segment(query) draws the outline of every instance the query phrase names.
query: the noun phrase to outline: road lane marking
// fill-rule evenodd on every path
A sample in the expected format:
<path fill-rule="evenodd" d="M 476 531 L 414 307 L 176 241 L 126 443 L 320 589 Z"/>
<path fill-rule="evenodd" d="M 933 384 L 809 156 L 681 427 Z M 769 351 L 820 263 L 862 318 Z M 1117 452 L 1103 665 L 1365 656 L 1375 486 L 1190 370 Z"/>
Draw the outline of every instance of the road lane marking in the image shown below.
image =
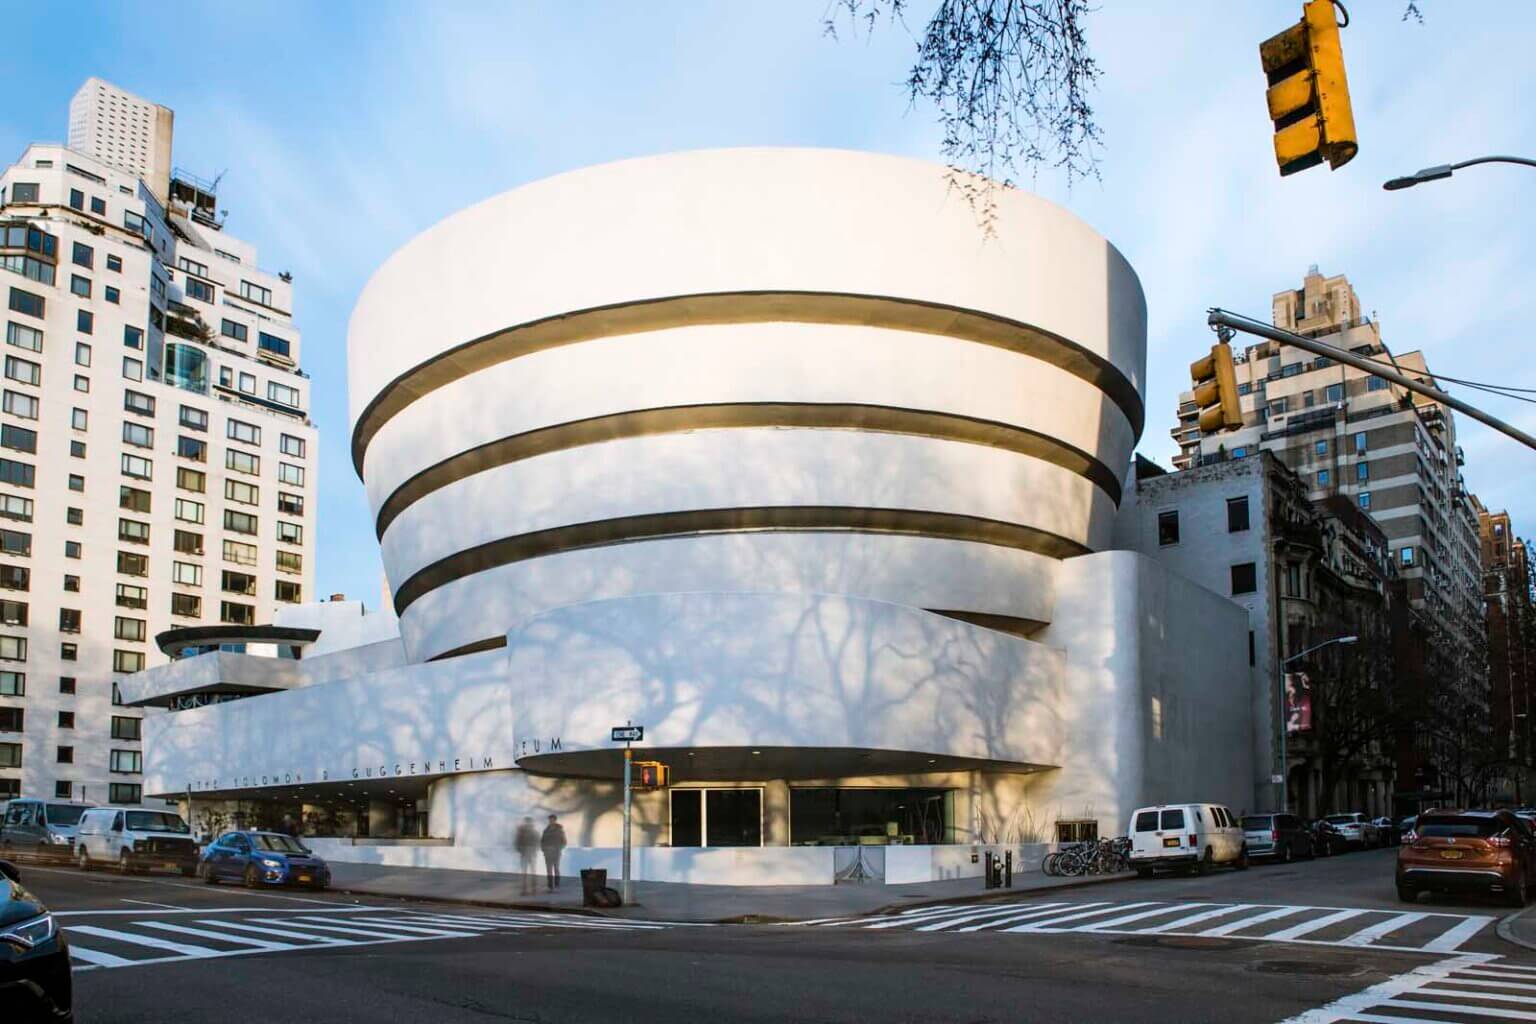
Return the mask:
<path fill-rule="evenodd" d="M 1228 906 L 1185 916 L 1164 924 L 1141 930 L 1142 934 L 1160 934 L 1169 932 L 1178 931 L 1190 925 L 1245 910 L 1254 909 L 1254 905 L 1244 904 L 1235 904 Z"/>
<path fill-rule="evenodd" d="M 1009 933 L 1028 933 L 1052 928 L 1062 923 L 1114 912 L 1121 909 L 1132 909 L 1153 905 L 1147 902 L 1140 902 L 1107 907 L 1039 920 L 1000 930 Z"/>
<path fill-rule="evenodd" d="M 177 925 L 166 922 L 148 921 L 136 922 L 141 927 L 145 927 L 208 939 L 212 939 L 229 944 L 252 947 L 268 950 L 289 950 L 301 948 L 292 944 L 243 936 L 230 935 L 220 931 Z"/>
<path fill-rule="evenodd" d="M 120 942 L 156 948 L 194 957 L 212 955 L 219 951 L 205 947 L 180 943 L 141 934 L 78 924 L 68 929 L 71 934 L 79 933 Z"/>
<path fill-rule="evenodd" d="M 1360 916 L 1368 911 L 1358 909 L 1354 910 L 1342 910 L 1311 920 L 1276 933 L 1271 933 L 1266 937 L 1274 941 L 1284 941 L 1322 930 L 1334 924 Z"/>
<path fill-rule="evenodd" d="M 54 917 L 115 916 L 134 915 L 140 917 L 150 914 L 157 916 L 176 914 L 254 913 L 269 914 L 316 914 L 313 908 L 278 908 L 259 906 L 235 907 L 182 908 L 160 911 L 113 909 L 53 911 Z M 378 911 L 390 908 L 361 905 L 336 905 L 328 913 Z"/>
<path fill-rule="evenodd" d="M 1450 1006 L 1444 1003 L 1425 1002 L 1411 999 L 1391 999 L 1384 1001 L 1381 1005 L 1388 1008 L 1417 1009 L 1433 1010 L 1443 1013 L 1469 1014 L 1482 1017 L 1492 1017 L 1504 1020 L 1536 1021 L 1536 1012 L 1525 1012 L 1499 1007 Z"/>
<path fill-rule="evenodd" d="M 1472 916 L 1449 929 L 1440 936 L 1423 947 L 1427 952 L 1454 952 L 1462 945 L 1495 920 L 1490 916 Z"/>
<path fill-rule="evenodd" d="M 196 923 L 227 929 L 233 929 L 282 938 L 300 939 L 319 944 L 351 945 L 357 944 L 350 940 L 332 936 L 307 933 L 278 928 L 256 926 L 241 922 L 218 920 L 202 920 Z"/>
<path fill-rule="evenodd" d="M 1276 920 L 1303 912 L 1307 908 L 1297 907 L 1280 907 L 1260 914 L 1247 917 L 1197 932 L 1198 937 L 1219 937 L 1273 920 Z"/>
<path fill-rule="evenodd" d="M 1425 1017 L 1405 1017 L 1393 1011 L 1417 1008 L 1400 1003 L 1399 999 L 1459 971 L 1485 966 L 1496 958 L 1490 954 L 1463 953 L 1421 966 L 1287 1019 L 1279 1024 L 1335 1024 L 1342 1021 L 1382 1022 L 1392 1024 L 1407 1021 L 1411 1024 L 1426 1024 Z M 1459 1005 L 1440 1003 L 1428 1005 L 1444 1014 L 1463 1011 L 1468 1008 Z M 1450 1024 L 1449 1020 L 1442 1018 L 1440 1024 Z"/>
<path fill-rule="evenodd" d="M 427 937 L 470 937 L 477 933 L 463 931 L 452 931 L 444 929 L 433 929 L 413 928 L 402 926 L 381 926 L 375 930 L 312 921 L 308 919 L 274 921 L 255 917 L 256 922 L 267 924 L 281 924 L 287 927 L 301 930 L 310 929 L 369 937 L 382 936 L 406 937 L 413 933 L 423 934 Z M 360 921 L 354 923 L 361 925 L 367 922 Z"/>
<path fill-rule="evenodd" d="M 122 898 L 121 902 L 129 903 L 171 910 L 175 910 L 182 909 L 177 906 L 173 905 L 133 899 Z"/>
<path fill-rule="evenodd" d="M 1080 927 L 1077 931 L 1090 932 L 1118 927 L 1124 924 L 1177 912 L 1183 909 L 1195 907 L 1210 907 L 1209 903 L 1192 903 L 1179 906 L 1171 906 L 1163 905 L 1150 910 L 1142 911 L 1132 914 L 1091 923 Z"/>
<path fill-rule="evenodd" d="M 961 925 L 990 918 L 997 919 L 1006 916 L 1011 920 L 1019 920 L 1017 906 L 1005 909 L 991 908 L 987 910 L 974 912 L 942 920 L 925 922 L 913 930 L 922 932 L 940 931 Z M 1044 915 L 1072 905 L 1063 903 L 1033 904 L 1038 915 Z M 889 927 L 888 923 L 870 927 Z"/>
<path fill-rule="evenodd" d="M 1385 920 L 1362 929 L 1340 940 L 1340 944 L 1346 946 L 1362 946 L 1367 945 L 1384 936 L 1428 917 L 1426 912 L 1407 912 L 1395 915 Z"/>
<path fill-rule="evenodd" d="M 136 961 L 71 943 L 69 948 L 69 952 L 72 959 L 79 959 L 94 966 L 113 967 L 134 965 Z"/>
<path fill-rule="evenodd" d="M 963 933 L 970 933 L 992 928 L 999 925 L 1061 913 L 1064 908 L 1046 910 L 1037 909 L 1018 912 L 1009 916 L 971 924 L 957 930 Z M 1102 902 L 1083 904 L 1069 905 L 1080 909 L 1088 907 L 1105 906 L 1113 907 L 1114 905 Z"/>

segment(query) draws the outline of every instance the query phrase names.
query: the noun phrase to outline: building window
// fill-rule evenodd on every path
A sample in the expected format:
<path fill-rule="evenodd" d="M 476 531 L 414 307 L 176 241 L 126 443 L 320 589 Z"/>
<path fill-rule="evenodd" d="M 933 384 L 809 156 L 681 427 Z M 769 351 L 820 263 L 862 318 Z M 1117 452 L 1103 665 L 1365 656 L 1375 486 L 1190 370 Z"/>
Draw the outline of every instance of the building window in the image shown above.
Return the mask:
<path fill-rule="evenodd" d="M 19 733 L 24 732 L 24 709 L 12 707 L 0 707 L 0 732 Z"/>
<path fill-rule="evenodd" d="M 85 459 L 87 450 L 85 441 L 75 440 L 70 440 L 70 454 L 72 458 Z"/>
<path fill-rule="evenodd" d="M 152 503 L 152 497 L 151 492 L 120 484 L 119 507 L 128 510 L 147 514 L 151 511 Z"/>
<path fill-rule="evenodd" d="M 93 313 L 87 310 L 77 310 L 77 321 L 76 330 L 82 334 L 89 335 L 93 333 L 94 321 L 94 317 Z"/>
<path fill-rule="evenodd" d="M 1324 456 L 1328 454 L 1328 442 L 1325 440 L 1318 440 L 1315 444 L 1315 452 L 1317 455 Z"/>
<path fill-rule="evenodd" d="M 142 671 L 145 663 L 145 655 L 141 652 L 115 650 L 113 656 L 113 671 L 122 674 L 130 674 Z"/>
<path fill-rule="evenodd" d="M 44 297 L 12 286 L 9 292 L 9 309 L 19 313 L 41 319 L 45 317 L 45 302 Z"/>
<path fill-rule="evenodd" d="M 18 697 L 25 696 L 25 673 L 13 671 L 0 671 L 0 696 L 9 696 Z"/>
<path fill-rule="evenodd" d="M 81 542 L 70 540 L 65 541 L 65 557 L 69 559 L 79 560 L 82 556 L 82 547 Z M 70 578 L 66 576 L 66 581 Z"/>
<path fill-rule="evenodd" d="M 25 453 L 36 453 L 37 432 L 10 424 L 2 424 L 0 428 L 0 446 Z"/>
<path fill-rule="evenodd" d="M 113 272 L 121 272 L 122 268 L 122 262 L 120 257 L 115 255 L 108 255 L 106 258 L 106 270 Z"/>
<path fill-rule="evenodd" d="M 205 507 L 202 503 L 186 499 L 176 498 L 175 503 L 174 514 L 178 520 L 201 525 L 204 521 Z"/>
<path fill-rule="evenodd" d="M 286 434 L 280 434 L 280 450 L 282 454 L 300 459 L 305 456 L 306 448 L 305 439 Z"/>
<path fill-rule="evenodd" d="M 230 419 L 227 423 L 226 436 L 230 439 L 247 444 L 260 445 L 260 430 L 257 426 L 234 419 Z"/>
<path fill-rule="evenodd" d="M 141 803 L 141 786 L 136 784 L 109 783 L 109 802 L 116 805 L 133 805 Z"/>
<path fill-rule="evenodd" d="M 264 332 L 259 332 L 259 339 L 258 346 L 260 350 L 285 358 L 290 358 L 291 346 L 288 340 L 268 334 Z"/>
<path fill-rule="evenodd" d="M 127 774 L 140 773 L 142 769 L 142 756 L 140 751 L 115 749 L 110 751 L 109 769 L 112 773 Z"/>
<path fill-rule="evenodd" d="M 72 783 L 68 780 L 55 780 L 55 799 L 66 800 L 72 800 Z"/>
<path fill-rule="evenodd" d="M 28 622 L 28 605 L 24 602 L 9 600 L 0 600 L 0 624 L 11 626 L 26 626 Z"/>
<path fill-rule="evenodd" d="M 31 552 L 31 535 L 24 532 L 0 529 L 0 553 L 17 556 L 29 556 Z"/>
<path fill-rule="evenodd" d="M 118 583 L 116 587 L 116 602 L 117 606 L 140 610 L 147 609 L 147 589 L 141 586 Z"/>
<path fill-rule="evenodd" d="M 1388 387 L 1388 381 L 1379 377 L 1373 376 L 1368 379 L 1368 383 L 1367 387 L 1368 391 L 1375 391 L 1386 390 Z"/>
<path fill-rule="evenodd" d="M 0 494 L 0 517 L 16 520 L 30 522 L 33 518 L 33 499 L 12 495 Z"/>
<path fill-rule="evenodd" d="M 30 464 L 23 463 L 8 459 L 0 458 L 0 483 L 29 488 L 33 488 L 35 481 L 35 467 Z"/>
<path fill-rule="evenodd" d="M 65 574 L 63 578 L 63 590 L 66 592 L 80 592 L 80 577 L 77 575 Z"/>
<path fill-rule="evenodd" d="M 124 345 L 131 349 L 142 350 L 143 344 L 144 333 L 142 329 L 134 326 L 125 326 L 124 331 Z"/>
<path fill-rule="evenodd" d="M 6 378 L 28 385 L 37 386 L 41 384 L 41 367 L 38 363 L 12 356 L 6 356 L 4 360 L 4 374 Z"/>
<path fill-rule="evenodd" d="M 237 503 L 249 505 L 259 505 L 259 489 L 256 485 L 233 479 L 228 479 L 225 483 L 225 496 L 227 500 Z"/>
<path fill-rule="evenodd" d="M 274 590 L 274 599 L 280 602 L 293 603 L 301 603 L 301 587 L 299 583 L 286 580 L 276 580 Z"/>
<path fill-rule="evenodd" d="M 277 541 L 296 545 L 302 544 L 303 533 L 301 525 L 282 521 L 277 521 Z"/>
<path fill-rule="evenodd" d="M 68 477 L 68 488 L 72 491 L 81 492 L 85 492 L 85 482 L 83 476 L 76 474 L 70 474 Z"/>
<path fill-rule="evenodd" d="M 279 491 L 278 496 L 277 507 L 280 512 L 291 515 L 302 516 L 304 508 L 304 501 L 303 496 Z"/>
<path fill-rule="evenodd" d="M 126 379 L 138 382 L 143 380 L 143 364 L 141 360 L 124 356 L 122 363 L 122 376 Z"/>
<path fill-rule="evenodd" d="M 148 559 L 146 555 L 136 553 L 119 551 L 117 555 L 117 563 L 116 568 L 118 573 L 138 577 L 144 577 L 148 575 Z"/>
<path fill-rule="evenodd" d="M 257 549 L 255 545 L 225 539 L 223 543 L 223 557 L 225 561 L 243 565 L 255 565 L 257 561 Z"/>
<path fill-rule="evenodd" d="M 22 744 L 16 743 L 0 743 L 0 768 L 20 768 L 22 764 Z M 11 797 L 19 796 L 19 780 L 3 780 L 7 782 L 18 781 L 14 791 L 7 793 Z"/>
<path fill-rule="evenodd" d="M 242 450 L 226 449 L 226 468 L 236 472 L 254 475 L 259 475 L 260 469 L 260 458 Z"/>
<path fill-rule="evenodd" d="M 27 657 L 27 641 L 26 637 L 0 636 L 0 660 L 17 661 L 25 661 Z"/>
<path fill-rule="evenodd" d="M 201 618 L 201 600 L 199 596 L 179 593 L 173 593 L 171 597 L 171 615 L 180 617 Z"/>
<path fill-rule="evenodd" d="M 1180 542 L 1179 514 L 1177 510 L 1159 512 L 1157 519 L 1158 527 L 1158 541 L 1160 546 L 1170 546 Z"/>
<path fill-rule="evenodd" d="M 89 299 L 92 291 L 90 279 L 80 275 L 71 275 L 70 288 L 71 294 L 83 298 Z"/>
<path fill-rule="evenodd" d="M 1319 487 L 1327 487 L 1330 483 L 1330 470 L 1320 470 L 1317 474 L 1317 483 Z"/>
<path fill-rule="evenodd" d="M 1370 479 L 1369 467 L 1369 463 L 1365 462 L 1360 462 L 1356 466 L 1358 480 L 1363 481 Z"/>
<path fill-rule="evenodd" d="M 1236 595 L 1253 593 L 1257 590 L 1256 579 L 1256 563 L 1249 562 L 1234 564 L 1230 568 L 1231 594 Z"/>
<path fill-rule="evenodd" d="M 136 422 L 124 422 L 122 426 L 122 439 L 126 444 L 143 448 L 152 448 L 154 436 L 152 428 Z"/>
<path fill-rule="evenodd" d="M 248 341 L 248 328 L 244 324 L 224 318 L 221 323 L 221 334 L 241 342 Z"/>
<path fill-rule="evenodd" d="M 1400 551 L 1400 561 L 1403 566 L 1411 566 L 1415 564 L 1415 555 L 1413 546 L 1405 546 Z"/>
<path fill-rule="evenodd" d="M 224 570 L 221 574 L 221 589 L 227 592 L 248 596 L 255 596 L 257 589 L 257 578 L 253 575 L 228 570 Z"/>
<path fill-rule="evenodd" d="M 68 695 L 76 693 L 76 677 L 61 676 L 59 680 L 59 693 Z"/>
<path fill-rule="evenodd" d="M 148 480 L 152 478 L 152 464 L 150 460 L 125 453 L 121 456 L 120 467 L 123 474 L 132 478 Z"/>
<path fill-rule="evenodd" d="M 271 307 L 271 289 L 242 280 L 240 284 L 240 297 L 267 306 Z"/>
<path fill-rule="evenodd" d="M 288 573 L 302 573 L 302 555 L 297 552 L 278 550 L 276 554 L 276 567 L 278 571 Z"/>
<path fill-rule="evenodd" d="M 130 390 L 125 390 L 124 397 L 124 410 L 139 415 L 151 417 L 155 416 L 155 400 L 153 396 Z"/>
<path fill-rule="evenodd" d="M 1342 402 L 1344 399 L 1344 393 L 1345 389 L 1343 384 L 1329 384 L 1325 390 L 1325 400 L 1332 403 Z"/>
<path fill-rule="evenodd" d="M 119 518 L 118 540 L 134 543 L 148 544 L 150 537 L 150 524 L 133 520 Z"/>
<path fill-rule="evenodd" d="M 44 336 L 41 330 L 13 322 L 8 322 L 6 340 L 9 345 L 35 352 L 42 352 Z"/>
<path fill-rule="evenodd" d="M 178 553 L 199 556 L 204 554 L 203 534 L 178 529 L 174 531 L 173 547 Z"/>
<path fill-rule="evenodd" d="M 75 713 L 72 711 L 58 711 L 57 724 L 60 729 L 73 729 L 75 726 Z"/>
<path fill-rule="evenodd" d="M 104 287 L 104 298 L 109 303 L 116 304 L 120 304 L 120 292 L 118 288 L 109 285 Z"/>
<path fill-rule="evenodd" d="M 39 401 L 36 397 L 7 389 L 3 396 L 3 408 L 4 412 L 22 419 L 37 420 L 39 413 Z"/>
<path fill-rule="evenodd" d="M 83 432 L 88 429 L 88 410 L 76 407 L 72 409 L 71 418 L 71 423 L 72 429 Z"/>
<path fill-rule="evenodd" d="M 267 397 L 269 401 L 294 408 L 299 407 L 301 403 L 299 390 L 276 382 L 268 382 L 268 390 Z"/>
<path fill-rule="evenodd" d="M 75 354 L 74 358 L 76 365 L 88 368 L 91 364 L 92 350 L 89 344 L 82 342 L 77 342 L 75 346 Z"/>
<path fill-rule="evenodd" d="M 1367 450 L 1367 436 L 1365 432 L 1359 432 L 1354 435 L 1354 449 L 1357 454 L 1364 454 Z"/>
<path fill-rule="evenodd" d="M 67 507 L 66 512 L 66 520 L 69 525 L 83 525 L 83 509 L 75 507 Z"/>
<path fill-rule="evenodd" d="M 67 764 L 73 763 L 73 756 L 74 750 L 72 746 L 61 745 L 56 748 L 56 763 Z"/>
<path fill-rule="evenodd" d="M 1371 494 L 1368 492 L 1362 492 L 1358 495 L 1359 503 L 1359 507 L 1364 510 L 1369 510 L 1371 507 Z"/>
<path fill-rule="evenodd" d="M 191 277 L 185 277 L 185 293 L 188 298 L 211 304 L 215 302 L 215 290 L 213 284 Z"/>
<path fill-rule="evenodd" d="M 256 395 L 256 378 L 252 374 L 241 372 L 239 376 L 238 390 L 245 394 L 252 395 Z"/>
<path fill-rule="evenodd" d="M 39 183 L 16 182 L 12 184 L 11 195 L 11 202 L 17 204 L 36 204 L 39 199 Z"/>
<path fill-rule="evenodd" d="M 233 532 L 250 535 L 256 534 L 258 529 L 258 520 L 256 516 L 246 513 L 233 510 L 224 510 L 224 528 Z"/>
<path fill-rule="evenodd" d="M 206 462 L 207 452 L 207 446 L 205 441 L 184 436 L 178 436 L 177 456 L 199 462 Z"/>
<path fill-rule="evenodd" d="M 173 583 L 180 585 L 198 587 L 202 585 L 202 567 L 194 563 L 175 561 L 173 565 Z"/>
<path fill-rule="evenodd" d="M 134 642 L 143 642 L 147 634 L 147 630 L 145 620 L 119 616 L 115 616 L 114 621 L 114 635 L 116 639 Z"/>
<path fill-rule="evenodd" d="M 179 406 L 179 424 L 185 428 L 200 431 L 206 431 L 208 424 L 208 412 L 196 408 L 183 405 Z"/>
<path fill-rule="evenodd" d="M 105 202 L 101 197 L 92 196 L 90 199 L 90 211 L 93 215 L 100 216 L 105 216 L 107 211 Z"/>
<path fill-rule="evenodd" d="M 297 486 L 304 486 L 305 472 L 304 467 L 294 464 L 279 461 L 278 468 L 278 480 L 282 483 Z"/>
<path fill-rule="evenodd" d="M 255 606 L 226 601 L 220 601 L 220 622 L 241 625 L 255 625 Z"/>
<path fill-rule="evenodd" d="M 204 472 L 184 467 L 177 467 L 177 487 L 194 493 L 206 493 L 206 476 Z"/>
<path fill-rule="evenodd" d="M 110 722 L 110 734 L 112 739 L 133 740 L 141 740 L 141 719 L 135 717 L 117 716 L 112 716 Z"/>

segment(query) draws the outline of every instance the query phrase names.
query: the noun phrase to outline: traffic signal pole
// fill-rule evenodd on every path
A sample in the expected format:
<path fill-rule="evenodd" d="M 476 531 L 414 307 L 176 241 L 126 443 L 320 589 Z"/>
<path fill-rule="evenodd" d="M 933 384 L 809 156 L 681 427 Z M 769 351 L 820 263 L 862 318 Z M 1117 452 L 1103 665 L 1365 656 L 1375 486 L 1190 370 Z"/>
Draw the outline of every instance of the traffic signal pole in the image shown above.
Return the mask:
<path fill-rule="evenodd" d="M 1208 310 L 1208 323 L 1224 338 L 1224 332 L 1238 331 L 1289 345 L 1324 356 L 1386 380 L 1407 390 L 1430 398 L 1470 417 L 1518 441 L 1532 450 L 1536 450 L 1536 438 L 1505 422 L 1437 388 L 1406 376 L 1394 369 L 1341 348 L 1217 308 Z"/>
<path fill-rule="evenodd" d="M 631 780 L 632 752 L 630 744 L 626 742 L 624 753 L 623 796 L 622 888 L 622 902 L 627 906 L 633 903 L 631 873 Z"/>

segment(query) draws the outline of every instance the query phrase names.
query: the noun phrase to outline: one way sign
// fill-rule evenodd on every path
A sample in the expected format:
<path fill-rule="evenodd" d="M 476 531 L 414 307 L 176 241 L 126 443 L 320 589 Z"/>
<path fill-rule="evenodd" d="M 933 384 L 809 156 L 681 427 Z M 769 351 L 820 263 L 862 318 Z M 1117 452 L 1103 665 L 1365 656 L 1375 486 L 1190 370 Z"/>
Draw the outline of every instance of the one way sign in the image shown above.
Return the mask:
<path fill-rule="evenodd" d="M 614 727 L 611 731 L 611 741 L 616 743 L 621 742 L 638 742 L 643 739 L 644 731 L 642 726 L 629 725 L 622 727 Z"/>

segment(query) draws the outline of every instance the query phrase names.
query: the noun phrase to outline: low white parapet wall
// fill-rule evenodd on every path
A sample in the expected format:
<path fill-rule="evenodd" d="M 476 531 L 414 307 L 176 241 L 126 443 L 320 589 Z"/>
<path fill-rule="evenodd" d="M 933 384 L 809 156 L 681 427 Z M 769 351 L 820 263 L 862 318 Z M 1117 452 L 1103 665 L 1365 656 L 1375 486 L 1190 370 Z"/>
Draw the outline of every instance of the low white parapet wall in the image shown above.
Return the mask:
<path fill-rule="evenodd" d="M 836 847 L 802 846 L 798 847 L 635 847 L 632 851 L 632 870 L 636 880 L 694 884 L 754 886 L 834 884 Z M 340 863 L 357 863 L 396 867 L 516 873 L 521 870 L 520 858 L 513 849 L 420 844 L 406 841 L 306 838 L 304 842 L 323 858 Z M 1015 872 L 1036 871 L 1049 847 L 1043 844 L 972 846 L 967 845 L 866 847 L 867 852 L 884 852 L 886 884 L 900 884 L 982 876 L 986 853 L 1013 852 Z M 621 872 L 622 849 L 609 847 L 567 847 L 561 861 L 562 872 L 570 877 L 587 868 L 605 869 L 615 881 Z M 536 860 L 535 872 L 543 874 L 542 854 Z"/>

